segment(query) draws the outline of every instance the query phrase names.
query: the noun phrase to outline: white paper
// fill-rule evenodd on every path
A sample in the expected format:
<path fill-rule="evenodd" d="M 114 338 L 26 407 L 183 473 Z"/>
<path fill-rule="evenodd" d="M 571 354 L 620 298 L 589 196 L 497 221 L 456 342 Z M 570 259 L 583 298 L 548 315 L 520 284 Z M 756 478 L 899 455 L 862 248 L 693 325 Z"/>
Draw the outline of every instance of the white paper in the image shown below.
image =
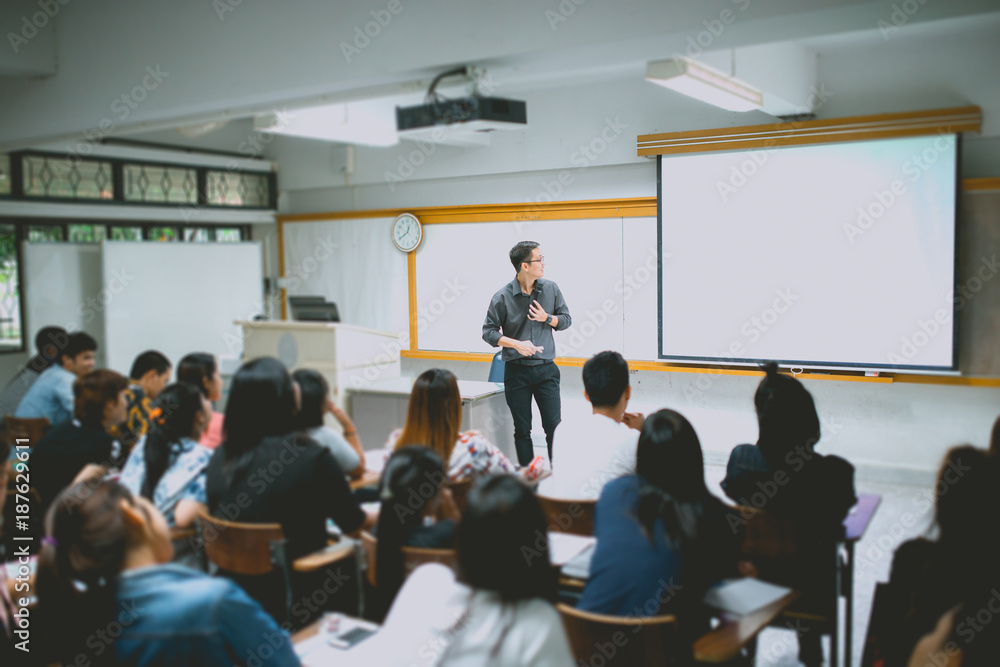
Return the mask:
<path fill-rule="evenodd" d="M 709 589 L 703 599 L 704 604 L 720 610 L 743 616 L 758 610 L 768 605 L 789 593 L 791 589 L 751 578 L 725 580 Z"/>
<path fill-rule="evenodd" d="M 550 555 L 550 559 L 553 565 L 562 567 L 576 556 L 596 543 L 596 538 L 589 536 L 583 536 L 565 533 L 550 532 L 548 536 Z"/>

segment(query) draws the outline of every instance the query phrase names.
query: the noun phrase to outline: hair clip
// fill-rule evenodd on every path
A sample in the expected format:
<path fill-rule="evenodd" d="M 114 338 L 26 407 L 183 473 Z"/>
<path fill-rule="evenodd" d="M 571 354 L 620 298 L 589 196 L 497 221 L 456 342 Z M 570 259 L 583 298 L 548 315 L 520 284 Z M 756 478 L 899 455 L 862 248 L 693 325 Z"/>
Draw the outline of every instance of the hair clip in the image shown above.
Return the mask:
<path fill-rule="evenodd" d="M 58 548 L 58 541 L 54 537 L 50 536 L 45 536 L 42 540 L 42 544 L 49 546 L 53 548 Z"/>

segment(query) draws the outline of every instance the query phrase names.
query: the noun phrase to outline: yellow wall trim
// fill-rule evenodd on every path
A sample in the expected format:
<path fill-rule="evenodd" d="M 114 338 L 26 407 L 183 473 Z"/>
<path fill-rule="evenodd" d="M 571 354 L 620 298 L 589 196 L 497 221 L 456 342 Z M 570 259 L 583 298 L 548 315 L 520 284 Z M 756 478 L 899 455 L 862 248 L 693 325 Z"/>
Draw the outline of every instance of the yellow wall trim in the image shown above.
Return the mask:
<path fill-rule="evenodd" d="M 975 192 L 1000 191 L 1000 177 L 993 177 L 991 178 L 974 178 L 964 179 L 961 183 L 961 190 L 967 192 Z"/>
<path fill-rule="evenodd" d="M 751 150 L 777 147 L 926 135 L 931 135 L 940 131 L 949 133 L 981 131 L 982 113 L 977 105 L 946 109 L 794 122 L 658 134 L 640 135 L 637 139 L 637 155 L 648 156 L 734 150 Z"/>

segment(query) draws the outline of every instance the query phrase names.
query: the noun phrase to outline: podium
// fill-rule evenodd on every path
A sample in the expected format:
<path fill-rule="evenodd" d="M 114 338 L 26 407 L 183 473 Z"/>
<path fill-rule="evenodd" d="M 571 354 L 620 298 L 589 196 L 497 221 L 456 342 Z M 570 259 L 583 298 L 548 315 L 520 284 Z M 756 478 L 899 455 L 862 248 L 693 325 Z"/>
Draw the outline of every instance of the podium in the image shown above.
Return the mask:
<path fill-rule="evenodd" d="M 377 381 L 400 376 L 400 335 L 342 323 L 281 321 L 237 321 L 244 335 L 244 362 L 268 356 L 281 360 L 290 372 L 302 368 L 316 370 L 324 376 L 329 384 L 332 398 L 343 409 L 348 388 L 363 388 Z"/>

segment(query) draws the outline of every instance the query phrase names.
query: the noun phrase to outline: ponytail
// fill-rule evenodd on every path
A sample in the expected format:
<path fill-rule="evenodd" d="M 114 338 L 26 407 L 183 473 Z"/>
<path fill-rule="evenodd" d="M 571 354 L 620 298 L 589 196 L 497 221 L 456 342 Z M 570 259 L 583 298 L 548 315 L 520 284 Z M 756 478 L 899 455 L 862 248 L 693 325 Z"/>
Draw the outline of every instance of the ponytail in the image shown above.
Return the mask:
<path fill-rule="evenodd" d="M 36 588 L 39 601 L 40 641 L 47 662 L 73 663 L 78 655 L 94 648 L 86 643 L 95 631 L 106 628 L 115 619 L 117 610 L 117 579 L 123 567 L 127 545 L 127 532 L 120 503 L 123 499 L 132 504 L 133 498 L 130 492 L 117 482 L 103 481 L 92 489 L 93 481 L 79 483 L 63 491 L 51 506 L 47 518 L 47 532 L 40 555 Z M 113 646 L 101 652 L 108 663 L 113 661 Z"/>
<path fill-rule="evenodd" d="M 380 493 L 381 507 L 376 529 L 378 540 L 376 563 L 378 598 L 383 606 L 381 611 L 387 611 L 405 578 L 403 549 L 413 532 L 422 525 L 426 507 L 438 494 L 447 479 L 442 459 L 434 452 L 426 447 L 409 445 L 396 450 L 385 466 Z M 421 502 L 410 502 L 414 498 Z"/>
<path fill-rule="evenodd" d="M 193 430 L 195 418 L 202 408 L 202 393 L 195 384 L 177 383 L 165 388 L 158 397 L 156 401 L 157 408 L 151 416 L 150 430 L 144 443 L 145 471 L 144 481 L 140 491 L 142 496 L 152 501 L 155 490 L 159 482 L 175 458 L 172 454 L 173 444 L 190 436 Z"/>

